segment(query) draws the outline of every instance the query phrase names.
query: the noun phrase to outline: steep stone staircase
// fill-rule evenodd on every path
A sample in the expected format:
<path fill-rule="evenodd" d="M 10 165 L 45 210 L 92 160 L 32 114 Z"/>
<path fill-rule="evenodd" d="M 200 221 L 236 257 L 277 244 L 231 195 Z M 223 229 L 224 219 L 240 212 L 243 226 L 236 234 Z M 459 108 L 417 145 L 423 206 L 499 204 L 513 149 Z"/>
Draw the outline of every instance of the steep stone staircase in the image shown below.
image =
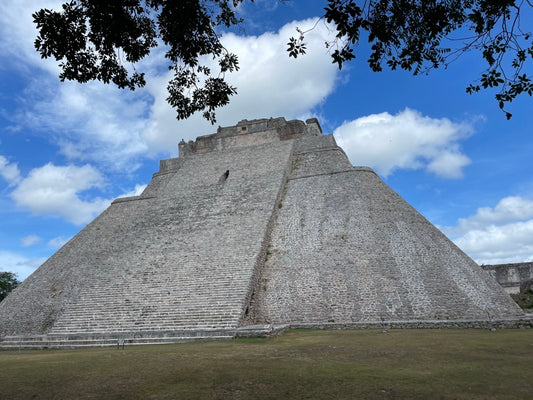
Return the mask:
<path fill-rule="evenodd" d="M 235 337 L 249 301 L 256 267 L 264 255 L 265 240 L 276 203 L 282 189 L 293 143 L 283 142 L 260 149 L 248 147 L 221 154 L 194 155 L 175 172 L 166 175 L 164 185 L 154 190 L 150 188 L 140 197 L 116 201 L 106 212 L 84 229 L 77 240 L 65 254 L 77 275 L 68 279 L 79 280 L 78 289 L 67 298 L 47 334 L 23 337 L 3 336 L 0 347 L 62 347 L 111 346 L 123 341 L 127 344 L 159 343 L 209 339 L 225 339 Z M 230 169 L 229 179 L 220 182 L 220 174 Z M 52 287 L 61 296 L 60 283 Z"/>

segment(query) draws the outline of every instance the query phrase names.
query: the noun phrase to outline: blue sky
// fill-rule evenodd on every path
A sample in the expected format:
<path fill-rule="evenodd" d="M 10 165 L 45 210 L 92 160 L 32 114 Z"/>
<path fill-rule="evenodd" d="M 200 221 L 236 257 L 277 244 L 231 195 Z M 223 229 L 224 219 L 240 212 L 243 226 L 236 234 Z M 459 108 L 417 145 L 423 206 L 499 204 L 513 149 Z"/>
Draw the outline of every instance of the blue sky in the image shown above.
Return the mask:
<path fill-rule="evenodd" d="M 258 0 L 239 9 L 247 23 L 222 38 L 226 47 L 239 55 L 241 70 L 227 77 L 239 90 L 230 105 L 219 111 L 217 125 L 235 125 L 239 120 L 285 116 L 286 120 L 317 117 L 325 133 L 333 133 L 354 164 L 371 166 L 395 190 L 480 264 L 533 261 L 533 144 L 531 124 L 533 99 L 526 97 L 516 100 L 509 109 L 515 116 L 508 122 L 489 91 L 472 96 L 465 93 L 465 87 L 483 71 L 483 64 L 474 53 L 458 60 L 447 69 L 415 77 L 403 71 L 374 73 L 367 67 L 364 44 L 355 60 L 339 71 L 332 62 L 323 44 L 333 34 L 322 21 L 307 36 L 307 55 L 296 60 L 289 59 L 285 50 L 288 38 L 296 34 L 296 26 L 306 30 L 314 25 L 322 11 L 324 0 L 281 2 L 274 0 Z M 30 14 L 42 7 L 58 8 L 60 1 L 8 0 L 0 3 L 0 270 L 14 271 L 23 279 L 108 206 L 115 197 L 139 193 L 158 169 L 159 159 L 177 156 L 177 142 L 216 132 L 216 128 L 196 115 L 186 121 L 176 121 L 174 112 L 166 103 L 166 64 L 159 50 L 138 67 L 147 73 L 148 86 L 131 93 L 97 83 L 81 84 L 59 81 L 57 64 L 50 60 L 41 60 L 32 47 L 36 34 Z"/>

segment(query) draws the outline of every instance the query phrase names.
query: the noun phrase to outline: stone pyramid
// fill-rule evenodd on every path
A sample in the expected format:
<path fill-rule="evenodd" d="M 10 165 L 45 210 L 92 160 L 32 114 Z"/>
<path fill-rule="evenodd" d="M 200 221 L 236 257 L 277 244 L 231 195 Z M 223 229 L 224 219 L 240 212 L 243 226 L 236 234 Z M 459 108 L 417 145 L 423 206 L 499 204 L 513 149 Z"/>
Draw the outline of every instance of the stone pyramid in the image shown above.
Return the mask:
<path fill-rule="evenodd" d="M 291 121 L 281 118 L 240 121 L 236 126 L 219 128 L 217 133 L 179 144 L 180 157 L 160 161 L 160 169 L 140 196 L 120 198 L 51 257 L 0 304 L 0 346 L 49 347 L 117 344 L 117 340 L 144 343 L 234 336 L 243 331 L 258 332 L 280 324 L 296 326 L 369 326 L 386 322 L 400 324 L 517 319 L 523 313 L 493 279 L 387 185 L 370 168 L 352 166 L 332 135 L 322 135 L 318 120 Z"/>

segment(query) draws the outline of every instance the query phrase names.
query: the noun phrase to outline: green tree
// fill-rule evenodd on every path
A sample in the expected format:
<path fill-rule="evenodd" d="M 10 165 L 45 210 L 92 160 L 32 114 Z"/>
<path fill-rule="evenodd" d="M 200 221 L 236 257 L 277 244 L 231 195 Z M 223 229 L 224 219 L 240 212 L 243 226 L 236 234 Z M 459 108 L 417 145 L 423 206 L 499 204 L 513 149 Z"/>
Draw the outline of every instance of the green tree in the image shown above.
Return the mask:
<path fill-rule="evenodd" d="M 60 62 L 60 79 L 83 82 L 98 80 L 132 90 L 145 84 L 144 73 L 136 71 L 136 64 L 158 46 L 165 46 L 165 55 L 174 74 L 168 85 L 168 102 L 177 110 L 177 119 L 183 119 L 199 111 L 214 124 L 216 108 L 227 104 L 237 90 L 226 82 L 224 74 L 238 69 L 238 58 L 220 43 L 221 30 L 242 23 L 235 8 L 246 0 L 72 0 L 62 5 L 62 11 L 43 9 L 33 14 L 39 33 L 34 45 L 43 58 L 53 57 Z M 478 52 L 488 65 L 477 81 L 467 86 L 466 91 L 471 94 L 487 88 L 497 88 L 496 101 L 507 117 L 512 115 L 503 108 L 520 94 L 533 94 L 532 78 L 524 72 L 526 63 L 533 58 L 533 43 L 529 32 L 522 29 L 521 12 L 533 6 L 530 0 L 359 0 L 324 0 L 325 9 L 322 18 L 336 28 L 337 33 L 334 39 L 326 43 L 333 61 L 341 68 L 345 62 L 354 59 L 357 46 L 362 38 L 371 42 L 371 51 L 368 61 L 371 70 L 378 72 L 385 66 L 394 70 L 400 68 L 418 74 L 446 66 L 466 52 Z M 298 30 L 298 35 L 289 39 L 287 50 L 290 56 L 296 57 L 305 53 L 305 30 Z M 219 66 L 214 71 L 200 61 L 200 56 L 211 55 Z"/>
<path fill-rule="evenodd" d="M 21 283 L 17 279 L 16 274 L 9 272 L 0 272 L 0 301 L 2 301 L 8 294 L 10 292 Z"/>

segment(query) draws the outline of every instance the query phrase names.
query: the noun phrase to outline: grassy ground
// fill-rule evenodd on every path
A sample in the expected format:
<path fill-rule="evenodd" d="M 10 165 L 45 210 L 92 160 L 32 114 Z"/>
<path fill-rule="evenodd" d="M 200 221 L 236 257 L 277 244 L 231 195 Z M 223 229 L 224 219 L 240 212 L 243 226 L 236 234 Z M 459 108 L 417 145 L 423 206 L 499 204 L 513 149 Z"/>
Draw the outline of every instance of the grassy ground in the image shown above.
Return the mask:
<path fill-rule="evenodd" d="M 484 330 L 392 330 L 385 334 L 378 331 L 331 331 L 295 330 L 273 339 L 244 339 L 232 341 L 146 346 L 130 346 L 121 351 L 115 348 L 80 350 L 10 351 L 0 352 L 0 399 L 6 399 L 298 399 L 515 399 L 530 398 L 533 388 L 533 330 L 499 330 L 495 332 Z"/>

